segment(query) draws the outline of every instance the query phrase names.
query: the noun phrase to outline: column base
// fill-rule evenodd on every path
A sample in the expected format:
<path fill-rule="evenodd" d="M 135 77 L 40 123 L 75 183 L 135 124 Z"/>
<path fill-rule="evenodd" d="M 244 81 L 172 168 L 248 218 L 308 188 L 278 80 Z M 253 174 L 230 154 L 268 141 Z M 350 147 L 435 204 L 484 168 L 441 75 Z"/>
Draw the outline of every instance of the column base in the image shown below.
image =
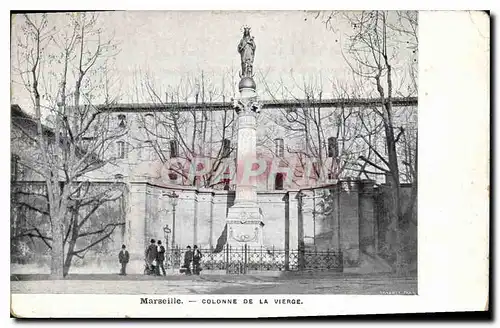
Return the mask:
<path fill-rule="evenodd" d="M 263 218 L 257 203 L 250 202 L 248 203 L 238 203 L 229 209 L 228 215 L 226 221 L 228 228 L 228 233 L 227 244 L 233 246 L 244 246 L 245 244 L 250 247 L 259 247 L 263 245 L 263 237 L 262 230 L 264 225 L 263 222 Z"/>

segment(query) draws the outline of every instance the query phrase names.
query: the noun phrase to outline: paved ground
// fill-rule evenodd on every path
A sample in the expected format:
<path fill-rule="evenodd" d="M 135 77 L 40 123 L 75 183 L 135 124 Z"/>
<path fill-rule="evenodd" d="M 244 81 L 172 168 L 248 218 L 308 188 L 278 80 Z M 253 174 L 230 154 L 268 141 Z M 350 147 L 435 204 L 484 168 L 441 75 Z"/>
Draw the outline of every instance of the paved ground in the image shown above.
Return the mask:
<path fill-rule="evenodd" d="M 338 274 L 336 275 L 294 275 L 277 277 L 253 275 L 220 275 L 184 276 L 176 275 L 164 277 L 156 277 L 136 275 L 130 275 L 125 277 L 114 275 L 71 275 L 63 280 L 53 281 L 42 275 L 19 275 L 11 277 L 11 293 L 51 293 L 96 294 L 355 294 L 362 295 L 399 294 L 417 294 L 417 278 L 405 278 L 377 275 L 352 275 Z"/>

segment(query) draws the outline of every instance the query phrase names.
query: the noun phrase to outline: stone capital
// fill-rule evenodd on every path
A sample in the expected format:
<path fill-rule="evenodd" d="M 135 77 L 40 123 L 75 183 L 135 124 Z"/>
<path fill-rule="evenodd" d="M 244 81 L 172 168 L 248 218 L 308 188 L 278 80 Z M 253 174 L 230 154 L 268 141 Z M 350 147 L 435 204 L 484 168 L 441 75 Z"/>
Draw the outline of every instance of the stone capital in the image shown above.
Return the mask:
<path fill-rule="evenodd" d="M 259 114 L 262 106 L 260 102 L 259 101 L 258 102 L 256 97 L 251 97 L 253 98 L 233 99 L 233 108 L 236 112 L 238 114 L 250 114 L 252 113 Z"/>

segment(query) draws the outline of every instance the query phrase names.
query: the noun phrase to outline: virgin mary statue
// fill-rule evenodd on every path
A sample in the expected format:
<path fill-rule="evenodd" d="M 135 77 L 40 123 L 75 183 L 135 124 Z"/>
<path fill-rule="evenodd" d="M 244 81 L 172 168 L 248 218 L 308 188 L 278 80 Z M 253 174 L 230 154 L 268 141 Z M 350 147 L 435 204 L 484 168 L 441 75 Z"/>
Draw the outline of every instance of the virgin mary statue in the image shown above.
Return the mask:
<path fill-rule="evenodd" d="M 243 36 L 238 46 L 238 51 L 241 57 L 241 64 L 242 68 L 241 77 L 252 77 L 253 73 L 253 62 L 255 54 L 256 45 L 253 36 L 250 36 L 250 27 L 244 27 Z"/>

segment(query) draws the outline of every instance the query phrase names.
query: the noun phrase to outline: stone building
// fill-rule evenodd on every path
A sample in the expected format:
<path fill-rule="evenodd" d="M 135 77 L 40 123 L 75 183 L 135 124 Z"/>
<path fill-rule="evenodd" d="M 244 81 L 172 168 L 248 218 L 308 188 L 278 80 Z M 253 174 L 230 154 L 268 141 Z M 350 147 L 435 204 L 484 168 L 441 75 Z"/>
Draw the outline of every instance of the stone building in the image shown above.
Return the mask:
<path fill-rule="evenodd" d="M 258 164 L 252 168 L 256 173 L 258 201 L 263 219 L 263 248 L 296 250 L 300 248 L 342 251 L 345 269 L 385 267 L 391 262 L 389 223 L 385 214 L 386 186 L 382 172 L 375 170 L 362 174 L 359 156 L 369 156 L 356 119 L 358 113 L 375 104 L 376 100 L 364 99 L 352 100 L 332 99 L 314 103 L 282 101 L 265 101 L 257 125 L 257 150 Z M 118 181 L 126 186 L 123 203 L 124 228 L 116 230 L 107 246 L 108 252 L 100 255 L 99 261 L 101 269 L 114 264 L 117 251 L 123 242 L 127 245 L 133 259 L 132 270 L 142 272 L 144 249 L 151 238 L 164 240 L 169 247 L 196 245 L 208 250 L 214 249 L 224 229 L 228 211 L 234 202 L 235 160 L 236 137 L 234 123 L 234 113 L 229 103 L 188 104 L 164 103 L 160 104 L 120 104 L 93 109 L 101 115 L 108 115 L 115 129 L 126 131 L 122 137 L 109 144 L 108 152 L 114 155 L 114 160 L 98 170 L 89 172 L 84 178 L 92 182 Z M 394 103 L 402 114 L 400 124 L 409 131 L 416 128 L 416 99 L 396 99 Z M 13 185 L 21 183 L 32 184 L 40 180 L 34 175 L 15 175 Z M 12 172 L 20 172 L 17 152 L 28 147 L 12 147 Z M 380 130 L 374 130 L 372 143 L 383 153 L 384 145 Z M 13 123 L 25 114 L 17 105 L 11 108 Z M 410 238 L 416 243 L 416 213 Z M 19 137 L 17 124 L 12 124 L 11 135 Z M 402 174 L 402 181 L 411 183 L 411 179 Z M 346 109 L 351 114 L 342 116 Z M 379 163 L 375 157 L 370 157 L 375 163 Z M 405 184 L 404 193 L 410 193 Z M 303 125 L 306 130 L 295 127 Z"/>

